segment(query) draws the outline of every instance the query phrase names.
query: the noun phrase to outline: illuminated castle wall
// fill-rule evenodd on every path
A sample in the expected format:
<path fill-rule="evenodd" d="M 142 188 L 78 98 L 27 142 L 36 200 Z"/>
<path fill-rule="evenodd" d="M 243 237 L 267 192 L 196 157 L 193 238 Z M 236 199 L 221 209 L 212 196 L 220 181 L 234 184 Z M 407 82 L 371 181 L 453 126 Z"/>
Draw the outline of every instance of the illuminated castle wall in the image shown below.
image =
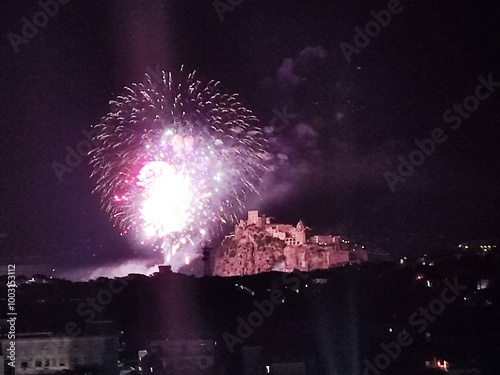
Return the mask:
<path fill-rule="evenodd" d="M 298 245 L 306 243 L 306 228 L 301 220 L 296 226 L 285 224 L 277 224 L 271 223 L 271 219 L 264 216 L 259 216 L 259 211 L 248 211 L 248 219 L 246 222 L 242 220 L 240 222 L 235 228 L 235 233 L 250 225 L 254 225 L 258 228 L 264 229 L 265 233 L 274 238 L 277 238 L 283 241 L 288 245 Z"/>
<path fill-rule="evenodd" d="M 271 219 L 259 215 L 258 211 L 248 211 L 248 220 L 242 220 L 235 227 L 234 235 L 228 235 L 217 251 L 215 259 L 214 274 L 221 276 L 232 276 L 256 274 L 263 272 L 275 271 L 290 272 L 296 269 L 303 271 L 311 271 L 315 269 L 326 269 L 348 263 L 357 263 L 368 260 L 368 253 L 364 248 L 353 245 L 346 239 L 339 236 L 316 236 L 306 240 L 306 227 L 302 221 L 295 225 L 271 223 Z"/>

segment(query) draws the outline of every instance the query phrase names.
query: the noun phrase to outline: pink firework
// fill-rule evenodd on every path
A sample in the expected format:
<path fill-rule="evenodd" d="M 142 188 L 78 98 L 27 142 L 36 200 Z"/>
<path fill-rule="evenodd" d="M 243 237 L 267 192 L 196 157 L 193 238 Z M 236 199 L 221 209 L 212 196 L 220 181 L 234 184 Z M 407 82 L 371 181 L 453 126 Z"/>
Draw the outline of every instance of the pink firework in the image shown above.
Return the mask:
<path fill-rule="evenodd" d="M 219 89 L 219 83 L 212 81 L 204 85 L 190 74 L 185 81 L 175 83 L 171 74 L 163 74 L 163 81 L 154 83 L 147 74 L 145 83 L 134 84 L 127 90 L 127 94 L 111 102 L 111 110 L 95 127 L 99 132 L 96 138 L 101 145 L 91 152 L 92 175 L 96 178 L 95 192 L 100 195 L 103 208 L 124 233 L 132 234 L 140 243 L 165 253 L 165 262 L 177 267 L 190 262 L 196 256 L 198 245 L 220 230 L 225 223 L 235 220 L 236 216 L 243 208 L 244 201 L 248 194 L 257 193 L 257 187 L 269 156 L 265 148 L 266 142 L 255 116 L 237 101 L 237 95 L 223 94 Z"/>

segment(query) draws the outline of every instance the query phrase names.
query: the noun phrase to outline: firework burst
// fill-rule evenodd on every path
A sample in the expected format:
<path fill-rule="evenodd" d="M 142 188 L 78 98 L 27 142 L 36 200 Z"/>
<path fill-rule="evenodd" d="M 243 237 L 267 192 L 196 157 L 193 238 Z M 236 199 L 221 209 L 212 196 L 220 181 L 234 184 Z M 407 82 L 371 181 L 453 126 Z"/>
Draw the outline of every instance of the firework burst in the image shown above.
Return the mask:
<path fill-rule="evenodd" d="M 255 116 L 237 100 L 237 95 L 221 93 L 218 82 L 212 81 L 205 85 L 195 79 L 194 73 L 188 74 L 187 79 L 176 82 L 171 74 L 163 73 L 162 80 L 154 83 L 147 74 L 144 83 L 134 84 L 127 89 L 127 94 L 110 102 L 111 110 L 94 128 L 99 132 L 95 138 L 99 145 L 91 154 L 92 176 L 96 177 L 96 187 L 94 191 L 100 195 L 103 209 L 109 214 L 114 224 L 119 226 L 123 234 L 133 235 L 140 243 L 165 253 L 165 262 L 178 268 L 181 263 L 189 263 L 195 255 L 198 244 L 219 231 L 225 223 L 234 221 L 243 208 L 243 201 L 248 194 L 255 193 L 268 156 L 265 146 L 265 140 Z"/>

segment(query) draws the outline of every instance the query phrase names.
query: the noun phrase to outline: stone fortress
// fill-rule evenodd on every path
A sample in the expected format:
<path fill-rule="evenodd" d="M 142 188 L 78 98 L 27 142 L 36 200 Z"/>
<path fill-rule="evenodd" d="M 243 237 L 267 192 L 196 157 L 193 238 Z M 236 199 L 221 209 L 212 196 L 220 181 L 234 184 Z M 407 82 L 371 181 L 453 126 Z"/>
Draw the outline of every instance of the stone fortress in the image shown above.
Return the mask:
<path fill-rule="evenodd" d="M 259 215 L 259 211 L 249 211 L 247 220 L 241 220 L 235 227 L 234 233 L 227 236 L 216 251 L 213 274 L 219 276 L 237 276 L 257 274 L 272 271 L 291 272 L 295 269 L 306 272 L 318 269 L 326 269 L 351 263 L 360 263 L 368 260 L 369 252 L 361 245 L 354 244 L 349 240 L 341 236 L 325 235 L 306 237 L 307 228 L 301 220 L 296 225 L 272 223 L 271 218 Z"/>

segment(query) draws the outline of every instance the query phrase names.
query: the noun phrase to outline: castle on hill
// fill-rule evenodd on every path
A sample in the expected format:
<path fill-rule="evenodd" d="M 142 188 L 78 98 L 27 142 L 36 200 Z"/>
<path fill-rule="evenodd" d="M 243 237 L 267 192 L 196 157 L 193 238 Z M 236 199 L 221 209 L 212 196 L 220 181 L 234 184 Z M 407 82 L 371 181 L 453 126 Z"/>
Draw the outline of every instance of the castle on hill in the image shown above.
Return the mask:
<path fill-rule="evenodd" d="M 296 269 L 307 272 L 317 269 L 326 269 L 351 263 L 359 263 L 368 260 L 368 251 L 361 245 L 353 244 L 347 239 L 340 236 L 326 235 L 314 236 L 308 239 L 306 235 L 307 228 L 301 220 L 296 225 L 272 223 L 271 218 L 259 215 L 259 211 L 248 211 L 248 220 L 241 220 L 235 227 L 234 234 L 228 235 L 217 250 L 214 267 L 214 274 L 220 276 L 238 276 L 255 274 L 272 271 L 290 272 Z"/>
<path fill-rule="evenodd" d="M 274 238 L 277 238 L 285 242 L 286 245 L 300 245 L 306 243 L 306 228 L 302 221 L 299 221 L 295 228 L 293 225 L 285 224 L 279 224 L 271 223 L 271 218 L 263 216 L 259 216 L 259 212 L 255 210 L 253 211 L 248 211 L 248 221 L 240 220 L 239 224 L 235 226 L 235 235 L 249 225 L 253 225 L 264 230 L 266 234 L 267 234 Z"/>

